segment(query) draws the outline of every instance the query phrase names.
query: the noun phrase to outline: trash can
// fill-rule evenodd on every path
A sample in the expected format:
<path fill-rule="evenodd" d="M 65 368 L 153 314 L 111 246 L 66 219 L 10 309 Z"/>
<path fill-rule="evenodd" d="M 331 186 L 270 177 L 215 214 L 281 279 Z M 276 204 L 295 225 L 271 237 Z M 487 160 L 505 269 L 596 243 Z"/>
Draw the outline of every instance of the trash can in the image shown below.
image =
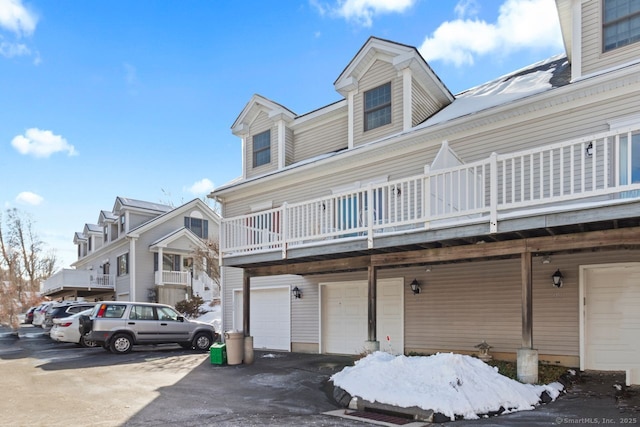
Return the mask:
<path fill-rule="evenodd" d="M 214 343 L 210 348 L 210 360 L 211 364 L 223 365 L 227 363 L 227 359 L 226 344 L 222 343 Z"/>
<path fill-rule="evenodd" d="M 244 336 L 243 332 L 232 331 L 228 331 L 224 333 L 227 353 L 227 365 L 234 365 L 241 364 L 243 360 L 244 354 Z"/>

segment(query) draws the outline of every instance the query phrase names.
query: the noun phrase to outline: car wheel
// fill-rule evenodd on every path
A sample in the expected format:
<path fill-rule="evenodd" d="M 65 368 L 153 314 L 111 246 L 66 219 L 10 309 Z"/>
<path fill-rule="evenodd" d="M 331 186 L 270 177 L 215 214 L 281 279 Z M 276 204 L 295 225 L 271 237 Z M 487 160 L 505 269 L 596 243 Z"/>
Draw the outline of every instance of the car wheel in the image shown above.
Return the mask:
<path fill-rule="evenodd" d="M 203 351 L 209 351 L 210 348 L 212 344 L 212 340 L 209 334 L 202 332 L 197 334 L 194 338 L 193 342 L 193 346 L 196 350 Z"/>
<path fill-rule="evenodd" d="M 98 345 L 96 341 L 89 340 L 82 336 L 79 343 L 82 347 L 89 348 L 97 347 Z"/>
<path fill-rule="evenodd" d="M 133 342 L 130 336 L 126 334 L 116 334 L 111 338 L 110 343 L 110 348 L 111 352 L 118 354 L 124 354 L 129 353 L 132 349 Z"/>

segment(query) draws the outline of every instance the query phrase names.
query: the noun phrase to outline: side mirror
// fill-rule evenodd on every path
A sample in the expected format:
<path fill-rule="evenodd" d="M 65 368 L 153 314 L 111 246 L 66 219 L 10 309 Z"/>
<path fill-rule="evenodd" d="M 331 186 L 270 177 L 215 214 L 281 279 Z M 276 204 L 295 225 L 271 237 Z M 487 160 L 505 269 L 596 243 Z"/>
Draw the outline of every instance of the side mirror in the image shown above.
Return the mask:
<path fill-rule="evenodd" d="M 184 317 L 182 316 L 178 316 L 177 319 L 179 322 L 184 322 Z"/>

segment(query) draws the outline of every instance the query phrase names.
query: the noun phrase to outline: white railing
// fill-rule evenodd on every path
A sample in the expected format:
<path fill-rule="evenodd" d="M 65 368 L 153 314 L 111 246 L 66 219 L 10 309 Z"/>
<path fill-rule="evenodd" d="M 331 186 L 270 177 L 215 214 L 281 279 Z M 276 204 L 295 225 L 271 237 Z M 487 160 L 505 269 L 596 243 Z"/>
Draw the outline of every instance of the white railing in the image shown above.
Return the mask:
<path fill-rule="evenodd" d="M 97 288 L 114 289 L 114 277 L 107 275 L 97 274 L 90 270 L 62 269 L 54 274 L 42 283 L 42 292 L 45 294 L 66 288 Z"/>
<path fill-rule="evenodd" d="M 587 137 L 504 155 L 492 154 L 488 159 L 445 169 L 431 170 L 427 167 L 424 174 L 303 202 L 288 204 L 266 211 L 222 220 L 221 251 L 224 257 L 276 250 L 282 251 L 284 258 L 288 248 L 301 245 L 326 244 L 337 240 L 366 239 L 371 247 L 375 238 L 385 234 L 438 227 L 452 219 L 489 222 L 491 232 L 497 232 L 500 215 L 510 212 L 544 208 L 552 211 L 556 207 L 577 201 L 602 201 L 640 197 L 640 165 L 637 158 L 640 147 L 640 125 L 620 130 L 605 132 Z M 632 153 L 634 145 L 637 159 L 634 165 Z"/>
<path fill-rule="evenodd" d="M 183 285 L 190 285 L 191 273 L 187 271 L 168 271 L 155 271 L 155 284 L 158 285 L 172 284 Z"/>

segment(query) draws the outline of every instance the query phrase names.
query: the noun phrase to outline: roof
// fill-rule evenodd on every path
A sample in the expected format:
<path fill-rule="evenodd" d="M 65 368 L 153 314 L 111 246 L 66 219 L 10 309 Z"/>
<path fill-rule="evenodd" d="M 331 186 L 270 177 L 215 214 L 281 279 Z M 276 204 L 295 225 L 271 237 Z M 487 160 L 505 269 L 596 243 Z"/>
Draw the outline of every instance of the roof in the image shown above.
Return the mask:
<path fill-rule="evenodd" d="M 154 211 L 162 213 L 167 212 L 173 209 L 171 206 L 159 203 L 144 201 L 118 196 L 114 205 L 114 212 L 119 210 L 115 208 L 119 204 L 124 207 L 136 208 L 141 209 Z"/>

